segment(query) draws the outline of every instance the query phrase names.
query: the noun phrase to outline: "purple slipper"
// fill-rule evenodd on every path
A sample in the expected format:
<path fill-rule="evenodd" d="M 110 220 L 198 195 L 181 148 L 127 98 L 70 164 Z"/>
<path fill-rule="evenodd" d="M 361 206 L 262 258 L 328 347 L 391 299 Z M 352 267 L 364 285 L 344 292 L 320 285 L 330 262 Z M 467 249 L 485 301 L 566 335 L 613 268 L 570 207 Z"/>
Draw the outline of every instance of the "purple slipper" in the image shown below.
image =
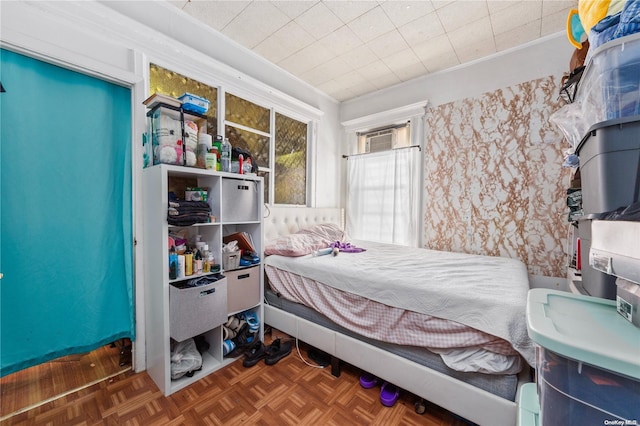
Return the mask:
<path fill-rule="evenodd" d="M 384 382 L 381 389 L 380 397 L 381 403 L 385 406 L 390 407 L 394 405 L 398 399 L 400 391 L 398 387 L 388 382 Z"/>
<path fill-rule="evenodd" d="M 377 377 L 368 373 L 365 373 L 360 376 L 360 383 L 363 388 L 367 389 L 375 387 L 377 385 L 378 381 Z"/>

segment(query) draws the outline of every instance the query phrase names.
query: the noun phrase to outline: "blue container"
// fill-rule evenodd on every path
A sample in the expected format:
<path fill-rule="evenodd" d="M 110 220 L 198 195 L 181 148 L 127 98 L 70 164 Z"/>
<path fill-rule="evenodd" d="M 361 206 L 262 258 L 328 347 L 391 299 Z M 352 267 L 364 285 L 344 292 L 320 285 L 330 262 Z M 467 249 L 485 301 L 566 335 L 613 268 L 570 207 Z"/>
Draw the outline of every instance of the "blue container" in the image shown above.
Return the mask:
<path fill-rule="evenodd" d="M 182 103 L 182 107 L 185 111 L 189 111 L 194 112 L 200 114 L 204 114 L 208 111 L 210 103 L 206 98 L 200 97 L 196 95 L 188 93 L 185 93 L 178 98 Z"/>

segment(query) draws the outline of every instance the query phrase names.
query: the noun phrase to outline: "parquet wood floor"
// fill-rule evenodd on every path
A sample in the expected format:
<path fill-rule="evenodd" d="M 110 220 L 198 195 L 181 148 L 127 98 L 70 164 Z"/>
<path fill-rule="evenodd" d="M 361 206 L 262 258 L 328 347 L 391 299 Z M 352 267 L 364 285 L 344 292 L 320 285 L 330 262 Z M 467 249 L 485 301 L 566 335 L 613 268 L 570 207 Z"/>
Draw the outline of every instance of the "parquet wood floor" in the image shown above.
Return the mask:
<path fill-rule="evenodd" d="M 64 357 L 10 374 L 0 379 L 0 420 L 10 414 L 52 399 L 123 372 L 131 368 L 130 362 L 125 366 L 120 366 L 120 347 L 107 345 L 82 355 L 73 355 Z"/>
<path fill-rule="evenodd" d="M 414 412 L 415 397 L 403 391 L 399 400 L 393 407 L 383 407 L 379 400 L 379 388 L 363 389 L 359 384 L 360 371 L 344 363 L 340 378 L 332 376 L 329 367 L 321 369 L 308 366 L 299 357 L 294 346 L 293 353 L 273 366 L 268 366 L 261 362 L 250 368 L 244 368 L 241 359 L 166 398 L 145 372 L 139 373 L 127 372 L 8 419 L 1 426 L 18 425 L 239 425 L 396 425 L 462 426 L 467 424 L 441 408 L 427 404 L 427 413 L 420 415 Z M 300 343 L 301 354 L 306 358 L 306 347 Z"/>

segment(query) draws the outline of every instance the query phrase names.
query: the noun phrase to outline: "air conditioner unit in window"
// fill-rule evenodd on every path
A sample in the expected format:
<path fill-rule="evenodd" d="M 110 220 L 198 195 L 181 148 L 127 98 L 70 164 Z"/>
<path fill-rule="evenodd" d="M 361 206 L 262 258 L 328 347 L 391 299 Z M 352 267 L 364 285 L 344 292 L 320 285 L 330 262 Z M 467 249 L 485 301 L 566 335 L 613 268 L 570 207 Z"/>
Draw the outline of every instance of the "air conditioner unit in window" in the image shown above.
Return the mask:
<path fill-rule="evenodd" d="M 365 152 L 372 153 L 384 151 L 394 149 L 396 142 L 397 129 L 388 129 L 376 132 L 370 133 L 366 135 L 365 148 Z"/>

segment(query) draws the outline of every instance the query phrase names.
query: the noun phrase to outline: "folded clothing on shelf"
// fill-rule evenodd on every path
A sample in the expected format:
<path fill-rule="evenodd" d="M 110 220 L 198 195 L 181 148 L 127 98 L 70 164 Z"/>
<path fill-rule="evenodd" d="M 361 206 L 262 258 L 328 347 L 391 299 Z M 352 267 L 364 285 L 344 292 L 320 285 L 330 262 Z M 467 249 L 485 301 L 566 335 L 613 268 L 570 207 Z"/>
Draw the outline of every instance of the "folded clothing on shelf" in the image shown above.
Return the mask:
<path fill-rule="evenodd" d="M 189 226 L 198 223 L 206 223 L 210 222 L 211 208 L 207 202 L 199 201 L 190 201 L 176 200 L 174 201 L 169 201 L 167 220 L 170 225 L 181 226 Z"/>

